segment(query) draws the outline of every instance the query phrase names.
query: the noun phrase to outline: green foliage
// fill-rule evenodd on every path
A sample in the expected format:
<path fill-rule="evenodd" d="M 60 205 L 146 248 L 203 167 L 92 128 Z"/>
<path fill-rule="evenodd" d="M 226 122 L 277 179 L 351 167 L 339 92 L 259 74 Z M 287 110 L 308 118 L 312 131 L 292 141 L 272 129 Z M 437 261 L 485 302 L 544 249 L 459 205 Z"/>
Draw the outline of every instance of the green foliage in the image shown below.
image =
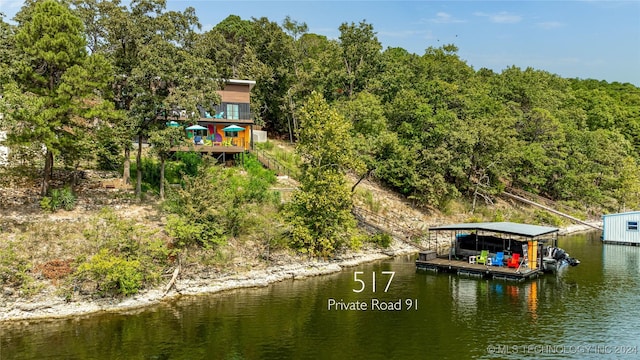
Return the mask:
<path fill-rule="evenodd" d="M 154 284 L 158 282 L 164 268 L 168 265 L 169 259 L 173 252 L 167 247 L 167 243 L 157 230 L 147 228 L 131 220 L 123 219 L 108 208 L 104 208 L 98 215 L 91 219 L 83 234 L 89 243 L 93 244 L 97 253 L 85 261 L 81 261 L 73 275 L 74 282 L 83 282 L 92 281 L 96 283 L 100 294 L 105 295 L 129 295 L 137 293 L 145 284 Z"/>
<path fill-rule="evenodd" d="M 353 145 L 347 140 L 351 129 L 350 124 L 334 110 L 330 108 L 320 95 L 314 93 L 300 113 L 301 125 L 298 135 L 299 142 L 296 150 L 301 154 L 304 160 L 299 190 L 294 192 L 292 200 L 286 204 L 284 215 L 290 226 L 290 231 L 293 247 L 312 256 L 329 257 L 342 246 L 349 243 L 355 228 L 355 220 L 351 214 L 352 202 L 351 193 L 346 186 L 344 171 L 350 164 L 354 164 Z"/>
<path fill-rule="evenodd" d="M 20 255 L 18 251 L 16 251 L 15 246 L 12 242 L 7 241 L 0 243 L 0 284 L 8 286 L 27 286 L 34 280 L 29 276 L 29 272 L 32 267 L 28 259 Z"/>
<path fill-rule="evenodd" d="M 54 212 L 62 208 L 68 211 L 74 210 L 76 203 L 77 199 L 74 193 L 69 187 L 66 187 L 62 189 L 50 189 L 49 195 L 42 198 L 40 202 L 40 206 L 44 211 Z"/>
<path fill-rule="evenodd" d="M 38 157 L 43 144 L 49 152 L 44 167 L 53 165 L 53 156 L 62 157 L 67 165 L 77 165 L 77 161 L 98 153 L 99 167 L 110 168 L 120 159 L 119 150 L 131 137 L 153 135 L 157 117 L 166 115 L 167 109 L 183 108 L 190 114 L 198 105 L 207 106 L 217 102 L 215 78 L 244 78 L 257 80 L 252 92 L 252 114 L 256 123 L 264 123 L 271 133 L 300 141 L 300 157 L 278 158 L 298 178 L 297 167 L 337 166 L 354 172 L 360 178 L 372 177 L 412 200 L 416 205 L 442 208 L 452 201 L 471 196 L 478 190 L 491 197 L 512 186 L 557 200 L 594 204 L 609 211 L 640 207 L 640 179 L 635 171 L 640 160 L 640 89 L 634 85 L 591 80 L 565 79 L 545 71 L 512 66 L 499 73 L 486 69 L 475 70 L 459 57 L 456 45 L 427 48 L 421 56 L 396 47 L 383 50 L 370 23 L 341 23 L 337 41 L 309 32 L 306 24 L 287 18 L 281 26 L 263 17 L 244 20 L 233 14 L 204 34 L 196 34 L 197 19 L 193 10 L 167 11 L 165 2 L 143 0 L 126 7 L 73 0 L 74 10 L 84 23 L 84 28 L 65 3 L 50 1 L 28 1 L 17 17 L 18 26 L 0 23 L 0 84 L 3 94 L 0 104 L 4 127 L 24 130 L 8 134 L 13 154 Z M 195 177 L 197 165 L 183 158 L 184 166 L 168 160 L 166 179 L 177 184 L 182 173 Z M 326 118 L 335 118 L 334 110 L 342 117 L 324 132 L 304 133 L 304 127 L 321 127 Z M 160 177 L 144 171 L 147 164 L 138 165 L 147 187 L 160 188 Z M 317 93 L 327 104 L 311 114 L 305 103 L 318 102 Z M 170 137 L 164 136 L 153 139 L 160 149 Z M 158 172 L 167 154 L 161 150 L 160 165 L 148 169 Z M 260 146 L 275 154 L 279 149 L 269 143 Z M 310 139 L 315 147 L 305 148 Z"/>
<path fill-rule="evenodd" d="M 142 266 L 139 260 L 129 260 L 121 256 L 111 255 L 107 249 L 102 249 L 89 260 L 80 264 L 75 272 L 74 277 L 78 280 L 84 281 L 89 280 L 97 282 L 97 291 L 103 295 L 113 295 L 120 294 L 126 296 L 136 294 L 142 286 L 144 277 L 142 271 Z"/>
<path fill-rule="evenodd" d="M 96 147 L 96 157 L 98 169 L 103 170 L 111 171 L 119 169 L 122 162 L 121 149 L 122 151 L 119 140 L 113 130 L 109 127 L 101 127 L 96 134 L 97 140 Z"/>
<path fill-rule="evenodd" d="M 270 151 L 274 149 L 275 145 L 273 141 L 271 141 L 267 140 L 266 142 L 262 143 L 258 143 L 256 144 L 256 148 L 261 150 Z"/>
<path fill-rule="evenodd" d="M 502 222 L 506 221 L 505 216 L 502 210 L 498 209 L 494 212 L 494 213 L 491 221 L 496 222 Z"/>
<path fill-rule="evenodd" d="M 134 258 L 145 259 L 145 265 L 151 267 L 152 264 L 164 265 L 169 255 L 168 249 L 165 246 L 162 238 L 158 236 L 158 230 L 148 229 L 141 225 L 132 219 L 123 219 L 109 208 L 103 208 L 98 215 L 92 218 L 88 226 L 83 232 L 83 236 L 90 242 L 95 244 L 98 249 L 106 248 L 114 253 L 122 255 L 129 258 Z"/>
<path fill-rule="evenodd" d="M 67 164 L 75 164 L 81 159 L 90 157 L 92 141 L 88 140 L 88 119 L 95 119 L 105 109 L 112 108 L 111 104 L 103 99 L 107 79 L 111 78 L 111 69 L 103 56 L 87 54 L 82 22 L 69 8 L 67 3 L 49 0 L 27 3 L 23 9 L 14 39 L 16 55 L 11 66 L 16 69 L 12 81 L 3 90 L 5 105 L 0 109 L 14 126 L 8 137 L 11 144 L 38 144 L 46 148 L 44 173 L 41 191 L 43 196 L 47 193 L 54 156 L 61 156 Z"/>
<path fill-rule="evenodd" d="M 366 191 L 357 191 L 356 194 L 361 196 L 364 203 L 367 206 L 368 210 L 374 213 L 379 213 L 381 210 L 382 206 L 381 202 L 375 199 L 372 192 L 368 190 L 364 190 Z"/>
<path fill-rule="evenodd" d="M 250 226 L 252 222 L 253 212 L 259 212 L 259 207 L 276 203 L 279 199 L 269 188 L 275 181 L 275 175 L 270 171 L 263 168 L 257 160 L 252 157 L 247 157 L 245 163 L 246 175 L 240 174 L 237 168 L 225 168 L 221 166 L 206 166 L 196 177 L 185 177 L 183 188 L 170 190 L 164 208 L 172 214 L 168 219 L 166 228 L 170 236 L 176 239 L 176 245 L 180 247 L 195 245 L 211 248 L 224 244 L 229 236 L 237 236 L 245 232 Z"/>
<path fill-rule="evenodd" d="M 63 188 L 60 193 L 60 197 L 59 197 L 62 208 L 68 211 L 73 210 L 74 206 L 75 208 L 77 198 L 70 188 Z"/>
<path fill-rule="evenodd" d="M 383 248 L 388 248 L 391 244 L 393 240 L 392 236 L 390 234 L 384 233 L 380 233 L 375 235 L 370 238 L 370 242 L 371 242 Z"/>
<path fill-rule="evenodd" d="M 556 215 L 546 211 L 540 210 L 534 210 L 534 218 L 537 223 L 560 227 L 564 225 L 564 222 L 562 218 Z"/>
<path fill-rule="evenodd" d="M 190 176 L 192 177 L 197 175 L 199 168 L 203 165 L 203 161 L 201 156 L 197 153 L 193 152 L 179 152 L 174 155 L 176 159 L 180 165 L 177 170 L 178 174 L 181 176 Z"/>

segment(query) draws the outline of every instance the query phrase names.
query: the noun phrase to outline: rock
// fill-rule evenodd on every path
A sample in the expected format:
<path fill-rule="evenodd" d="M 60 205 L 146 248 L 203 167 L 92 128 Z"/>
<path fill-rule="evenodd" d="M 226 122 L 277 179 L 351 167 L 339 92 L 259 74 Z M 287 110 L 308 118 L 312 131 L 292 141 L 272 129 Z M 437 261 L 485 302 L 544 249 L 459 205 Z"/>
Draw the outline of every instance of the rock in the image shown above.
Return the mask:
<path fill-rule="evenodd" d="M 8 287 L 5 287 L 4 286 L 3 291 L 4 296 L 13 296 L 15 292 L 12 288 Z"/>

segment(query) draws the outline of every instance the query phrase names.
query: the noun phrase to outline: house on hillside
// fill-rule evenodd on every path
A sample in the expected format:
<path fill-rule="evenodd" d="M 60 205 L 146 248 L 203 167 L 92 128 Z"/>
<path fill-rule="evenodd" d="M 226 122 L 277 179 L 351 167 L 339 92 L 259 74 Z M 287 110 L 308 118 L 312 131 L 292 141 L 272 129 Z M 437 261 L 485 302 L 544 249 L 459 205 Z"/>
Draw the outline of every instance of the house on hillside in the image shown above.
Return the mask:
<path fill-rule="evenodd" d="M 185 145 L 173 147 L 172 151 L 193 151 L 215 155 L 231 155 L 245 152 L 253 147 L 252 139 L 254 127 L 254 123 L 250 108 L 250 93 L 256 81 L 231 79 L 226 81 L 223 89 L 217 91 L 220 97 L 220 103 L 214 106 L 214 113 L 209 113 L 203 107 L 199 107 L 199 119 L 195 122 L 188 123 L 186 111 L 172 111 L 167 117 L 167 126 L 178 126 L 179 122 L 187 124 L 185 128 L 187 136 L 191 140 L 189 146 Z"/>
<path fill-rule="evenodd" d="M 640 219 L 640 211 L 632 211 L 630 212 L 603 215 L 603 230 L 602 239 L 604 243 L 631 245 L 640 246 L 640 233 L 639 229 Z"/>

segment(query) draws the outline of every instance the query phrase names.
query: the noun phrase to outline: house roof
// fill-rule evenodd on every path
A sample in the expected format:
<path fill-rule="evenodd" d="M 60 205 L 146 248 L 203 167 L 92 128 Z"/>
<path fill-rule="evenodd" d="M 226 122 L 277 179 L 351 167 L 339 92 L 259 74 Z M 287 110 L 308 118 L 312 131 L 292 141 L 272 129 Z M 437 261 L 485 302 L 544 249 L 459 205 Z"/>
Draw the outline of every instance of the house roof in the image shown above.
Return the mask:
<path fill-rule="evenodd" d="M 485 222 L 483 223 L 467 223 L 455 224 L 433 227 L 429 228 L 429 230 L 449 230 L 453 231 L 458 230 L 481 230 L 515 235 L 533 238 L 535 237 L 558 232 L 558 228 L 553 227 L 507 222 Z"/>
<path fill-rule="evenodd" d="M 232 79 L 224 79 L 225 83 L 230 84 L 245 85 L 249 85 L 249 88 L 250 90 L 255 86 L 256 82 L 252 80 L 248 80 Z"/>
<path fill-rule="evenodd" d="M 602 215 L 602 218 L 609 217 L 620 216 L 639 215 L 640 215 L 640 211 L 629 211 L 631 212 L 616 213 L 612 214 L 608 214 Z"/>

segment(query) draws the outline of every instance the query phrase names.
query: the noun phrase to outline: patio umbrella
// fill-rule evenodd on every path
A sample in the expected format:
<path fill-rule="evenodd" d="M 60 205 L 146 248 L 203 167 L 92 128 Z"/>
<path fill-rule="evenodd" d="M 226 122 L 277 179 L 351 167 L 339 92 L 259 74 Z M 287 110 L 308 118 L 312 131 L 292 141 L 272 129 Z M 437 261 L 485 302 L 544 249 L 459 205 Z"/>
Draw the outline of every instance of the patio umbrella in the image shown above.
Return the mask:
<path fill-rule="evenodd" d="M 197 124 L 196 125 L 192 125 L 186 128 L 186 130 L 207 130 L 207 128 Z"/>
<path fill-rule="evenodd" d="M 171 121 L 166 123 L 166 125 L 169 127 L 178 127 L 181 125 L 178 122 L 174 121 Z"/>
<path fill-rule="evenodd" d="M 224 128 L 223 131 L 230 132 L 235 132 L 244 131 L 245 129 L 245 128 L 235 125 L 231 125 Z"/>

